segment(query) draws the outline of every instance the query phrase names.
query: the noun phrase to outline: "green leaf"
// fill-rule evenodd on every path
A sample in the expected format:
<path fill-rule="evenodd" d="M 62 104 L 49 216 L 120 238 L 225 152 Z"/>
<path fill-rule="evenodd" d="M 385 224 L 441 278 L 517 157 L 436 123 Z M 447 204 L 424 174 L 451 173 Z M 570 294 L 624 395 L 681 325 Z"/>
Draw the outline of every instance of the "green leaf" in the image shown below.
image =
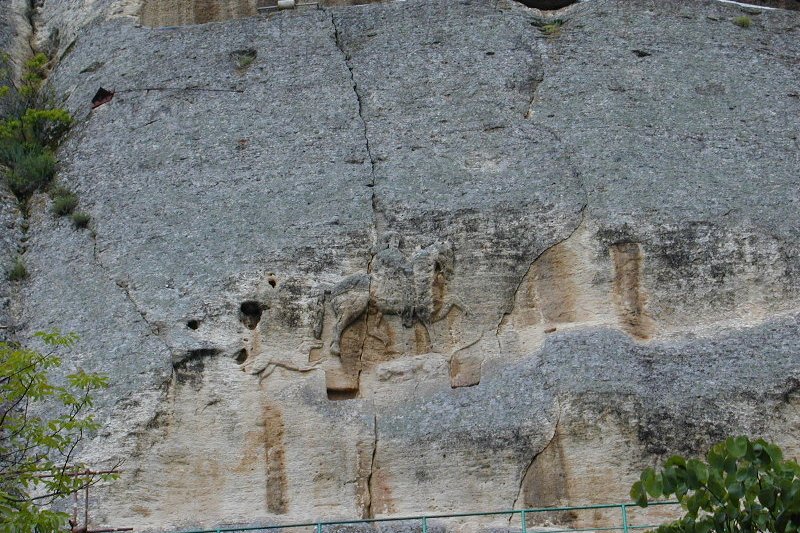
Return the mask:
<path fill-rule="evenodd" d="M 731 437 L 726 440 L 726 447 L 729 453 L 733 458 L 738 459 L 744 457 L 747 452 L 749 442 L 747 438 L 739 436 L 741 437 Z"/>
<path fill-rule="evenodd" d="M 737 501 L 744 496 L 744 489 L 743 484 L 733 479 L 728 482 L 725 487 L 732 503 L 735 499 Z"/>
<path fill-rule="evenodd" d="M 642 485 L 649 496 L 656 499 L 662 495 L 662 487 L 661 476 L 655 473 L 655 472 L 651 467 L 642 472 L 641 479 Z"/>
<path fill-rule="evenodd" d="M 88 410 L 92 403 L 90 392 L 107 384 L 107 378 L 86 372 L 79 372 L 65 385 L 50 384 L 50 377 L 59 375 L 61 358 L 53 354 L 46 354 L 0 342 L 0 413 L 5 406 L 26 405 L 31 409 L 5 412 L 0 449 L 4 462 L 0 464 L 0 532 L 60 531 L 65 524 L 66 515 L 39 506 L 39 501 L 31 498 L 31 492 L 64 496 L 71 494 L 94 479 L 90 476 L 71 476 L 64 473 L 85 471 L 86 467 L 78 463 L 57 463 L 53 459 L 67 456 L 77 443 L 100 427 Z M 73 334 L 63 335 L 58 331 L 40 333 L 36 336 L 46 345 L 62 349 L 70 348 L 77 340 Z"/>
<path fill-rule="evenodd" d="M 692 460 L 687 463 L 687 469 L 691 470 L 693 475 L 700 483 L 704 483 L 708 481 L 709 474 L 708 469 L 706 465 L 700 461 L 696 460 Z"/>
<path fill-rule="evenodd" d="M 632 486 L 630 492 L 630 497 L 638 506 L 643 507 L 647 507 L 647 496 L 644 489 L 641 481 L 636 481 Z"/>
<path fill-rule="evenodd" d="M 664 465 L 665 468 L 670 467 L 676 466 L 681 467 L 686 467 L 686 460 L 680 456 L 674 455 L 667 460 Z"/>

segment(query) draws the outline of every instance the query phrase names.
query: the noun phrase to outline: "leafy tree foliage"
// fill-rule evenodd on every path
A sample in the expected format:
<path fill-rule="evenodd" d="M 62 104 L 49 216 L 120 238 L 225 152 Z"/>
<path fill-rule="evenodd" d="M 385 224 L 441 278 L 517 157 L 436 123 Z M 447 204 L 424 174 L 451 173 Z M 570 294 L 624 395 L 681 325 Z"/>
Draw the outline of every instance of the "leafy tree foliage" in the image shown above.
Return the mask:
<path fill-rule="evenodd" d="M 50 377 L 63 363 L 54 350 L 60 347 L 72 347 L 76 341 L 75 334 L 63 335 L 57 332 L 36 334 L 52 350 L 48 353 L 42 353 L 9 343 L 0 343 L 0 533 L 42 533 L 60 530 L 66 522 L 68 515 L 46 508 L 54 500 L 66 496 L 100 480 L 114 477 L 87 474 L 87 467 L 74 461 L 74 456 L 80 442 L 99 427 L 90 411 L 93 403 L 92 392 L 107 387 L 107 377 L 82 371 L 65 376 L 65 384 L 57 384 Z"/>
<path fill-rule="evenodd" d="M 648 498 L 676 497 L 687 513 L 681 520 L 657 528 L 657 533 L 789 533 L 800 532 L 800 467 L 797 462 L 784 459 L 780 448 L 761 439 L 752 441 L 742 436 L 729 438 L 713 446 L 706 455 L 706 461 L 675 456 L 668 459 L 660 473 L 651 468 L 642 471 L 640 480 L 632 486 L 631 496 L 640 506 L 647 507 Z"/>

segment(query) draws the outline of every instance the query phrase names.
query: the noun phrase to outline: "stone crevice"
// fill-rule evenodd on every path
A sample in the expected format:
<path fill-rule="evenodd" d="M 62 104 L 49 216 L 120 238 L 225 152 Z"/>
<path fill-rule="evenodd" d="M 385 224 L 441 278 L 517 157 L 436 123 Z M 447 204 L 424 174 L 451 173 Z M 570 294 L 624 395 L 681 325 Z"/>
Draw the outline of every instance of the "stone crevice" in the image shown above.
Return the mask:
<path fill-rule="evenodd" d="M 132 295 L 129 287 L 124 283 L 114 279 L 109 268 L 100 261 L 97 246 L 97 240 L 96 236 L 93 232 L 91 235 L 92 243 L 92 259 L 96 266 L 106 275 L 107 279 L 120 289 L 126 299 L 141 318 L 155 338 L 164 346 L 168 353 L 172 354 L 173 350 L 161 334 L 157 325 L 148 319 L 146 313 Z"/>
<path fill-rule="evenodd" d="M 531 81 L 532 85 L 531 92 L 531 96 L 526 112 L 524 116 L 525 119 L 530 119 L 533 114 L 533 108 L 536 102 L 539 88 L 544 78 L 544 74 L 542 72 L 540 75 Z M 556 137 L 559 142 L 561 141 L 560 137 L 551 131 L 555 138 Z"/>
<path fill-rule="evenodd" d="M 28 26 L 27 37 L 27 44 L 30 50 L 31 56 L 35 55 L 37 51 L 35 44 L 38 32 L 35 20 L 38 0 L 28 0 L 25 4 L 24 20 L 26 21 Z"/>
<path fill-rule="evenodd" d="M 528 265 L 533 265 L 550 250 L 564 243 L 574 236 L 579 229 L 583 226 L 585 219 L 585 214 L 588 204 L 585 200 L 579 211 L 580 216 L 580 220 L 567 236 L 557 241 L 540 252 Z M 530 268 L 520 278 L 515 289 L 511 295 L 506 308 L 497 324 L 495 328 L 495 336 L 499 337 L 501 333 L 501 329 L 505 320 L 513 311 L 514 303 L 520 290 L 525 280 L 526 275 Z"/>
<path fill-rule="evenodd" d="M 354 68 L 351 62 L 350 57 L 345 48 L 339 29 L 339 24 L 332 12 L 329 12 L 330 22 L 333 29 L 333 38 L 336 46 L 342 56 L 349 73 L 352 89 L 356 99 L 358 115 L 362 125 L 363 135 L 365 148 L 370 164 L 370 183 L 366 185 L 372 189 L 371 200 L 373 215 L 373 226 L 376 234 L 380 234 L 383 228 L 378 226 L 383 226 L 379 203 L 375 190 L 376 186 L 376 159 L 373 153 L 369 135 L 367 122 L 364 115 L 364 109 L 363 100 L 354 72 Z"/>
<path fill-rule="evenodd" d="M 376 459 L 378 443 L 378 433 L 377 414 L 373 414 L 373 427 L 374 431 L 372 453 L 369 471 L 366 482 L 368 500 L 366 506 L 365 514 L 367 519 L 371 519 L 374 518 L 373 499 L 373 475 L 374 475 Z"/>
<path fill-rule="evenodd" d="M 384 218 L 381 213 L 376 192 L 376 160 L 372 149 L 367 122 L 365 117 L 363 99 L 355 75 L 350 54 L 346 51 L 337 20 L 333 13 L 329 11 L 329 18 L 333 31 L 333 41 L 340 53 L 348 71 L 352 90 L 356 100 L 358 114 L 362 127 L 364 145 L 370 165 L 370 182 L 366 185 L 371 188 L 370 202 L 373 216 L 372 227 L 374 243 L 378 243 L 378 237 L 384 230 Z M 372 266 L 376 251 L 371 251 L 367 268 L 368 272 L 372 272 Z M 369 326 L 368 320 L 370 308 L 368 304 L 364 319 L 367 330 Z M 363 358 L 364 346 L 368 333 L 366 330 L 362 343 L 360 354 Z M 372 294 L 372 277 L 370 276 L 369 294 Z M 371 518 L 371 502 L 367 507 L 367 513 Z M 359 378 L 360 382 L 361 366 L 359 363 Z M 368 480 L 368 491 L 370 486 Z"/>
<path fill-rule="evenodd" d="M 556 407 L 557 417 L 551 434 L 545 446 L 538 452 L 533 455 L 531 459 L 521 473 L 517 495 L 514 500 L 511 509 L 515 510 L 520 501 L 524 502 L 524 484 L 529 472 L 535 463 L 537 458 L 549 448 L 557 438 L 560 421 L 562 416 L 562 412 L 560 403 L 557 403 Z M 515 516 L 514 514 L 509 516 L 509 523 L 510 525 Z"/>

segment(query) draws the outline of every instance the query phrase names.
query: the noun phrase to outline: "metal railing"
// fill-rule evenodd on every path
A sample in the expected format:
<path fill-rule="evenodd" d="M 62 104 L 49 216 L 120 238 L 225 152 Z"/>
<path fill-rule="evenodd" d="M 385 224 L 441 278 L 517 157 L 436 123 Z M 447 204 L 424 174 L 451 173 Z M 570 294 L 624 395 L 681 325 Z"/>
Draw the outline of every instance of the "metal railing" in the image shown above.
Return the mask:
<path fill-rule="evenodd" d="M 302 523 L 250 526 L 235 526 L 183 531 L 179 533 L 241 533 L 264 532 L 286 529 L 308 528 L 317 533 L 322 533 L 325 529 L 338 526 L 352 526 L 390 523 L 395 522 L 416 522 L 419 526 L 421 533 L 428 533 L 432 520 L 456 519 L 499 516 L 509 516 L 508 529 L 520 527 L 521 533 L 534 533 L 538 531 L 550 533 L 594 532 L 617 531 L 625 533 L 656 528 L 659 524 L 636 525 L 631 522 L 629 508 L 642 509 L 632 503 L 604 504 L 582 506 L 572 506 L 485 512 L 445 514 L 381 518 L 306 522 Z M 529 526 L 527 521 L 538 514 L 598 510 L 612 510 L 617 508 L 620 513 L 620 525 L 614 526 L 557 529 L 553 527 Z M 674 506 L 679 504 L 675 501 L 649 502 L 648 507 L 657 506 Z M 514 516 L 519 514 L 519 521 L 513 521 Z"/>

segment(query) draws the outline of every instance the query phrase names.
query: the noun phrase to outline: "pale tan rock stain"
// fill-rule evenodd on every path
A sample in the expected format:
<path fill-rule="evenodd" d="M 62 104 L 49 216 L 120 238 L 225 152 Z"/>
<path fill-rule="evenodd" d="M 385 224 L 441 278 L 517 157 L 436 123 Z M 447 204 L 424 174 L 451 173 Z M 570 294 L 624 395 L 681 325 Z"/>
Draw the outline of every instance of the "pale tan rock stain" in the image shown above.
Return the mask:
<path fill-rule="evenodd" d="M 143 0 L 139 13 L 139 19 L 142 25 L 154 27 L 200 24 L 254 16 L 258 15 L 260 10 L 270 11 L 277 8 L 278 0 Z M 337 7 L 377 3 L 384 0 L 320 0 L 316 3 L 321 7 Z M 312 3 L 305 0 L 298 3 Z"/>
<path fill-rule="evenodd" d="M 523 501 L 525 508 L 535 508 L 559 506 L 566 501 L 568 496 L 567 483 L 569 476 L 567 472 L 568 465 L 561 442 L 562 438 L 560 426 L 557 424 L 553 437 L 546 447 L 538 454 L 525 474 L 523 481 Z"/>
<path fill-rule="evenodd" d="M 140 15 L 140 20 L 143 25 L 150 26 L 168 26 L 206 23 L 257 15 L 257 0 L 145 0 L 142 4 Z"/>
<path fill-rule="evenodd" d="M 267 474 L 266 485 L 266 500 L 268 512 L 276 514 L 285 514 L 288 508 L 287 491 L 286 454 L 284 438 L 284 423 L 280 408 L 276 405 L 268 403 L 263 407 L 264 430 L 263 440 L 266 458 L 266 470 Z"/>
<path fill-rule="evenodd" d="M 639 339 L 648 339 L 652 336 L 655 326 L 654 321 L 647 311 L 647 295 L 643 286 L 644 253 L 640 243 L 619 243 L 611 246 L 610 253 L 614 267 L 613 299 L 618 312 L 621 326 L 627 333 Z"/>
<path fill-rule="evenodd" d="M 372 500 L 371 504 L 372 516 L 390 515 L 396 513 L 397 511 L 392 492 L 392 481 L 386 468 L 383 467 L 378 460 L 373 465 L 372 475 L 371 492 Z"/>

